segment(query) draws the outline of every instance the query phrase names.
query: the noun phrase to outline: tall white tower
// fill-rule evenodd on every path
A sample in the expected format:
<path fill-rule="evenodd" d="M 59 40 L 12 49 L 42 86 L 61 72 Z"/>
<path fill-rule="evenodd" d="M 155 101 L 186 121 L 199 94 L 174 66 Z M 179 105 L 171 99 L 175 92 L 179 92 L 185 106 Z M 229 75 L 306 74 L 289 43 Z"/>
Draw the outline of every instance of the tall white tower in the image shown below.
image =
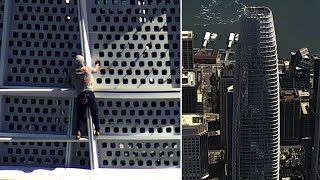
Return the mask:
<path fill-rule="evenodd" d="M 233 141 L 232 145 L 234 150 L 232 154 L 234 161 L 232 165 L 232 179 L 279 179 L 279 150 L 280 146 L 279 119 L 279 83 L 277 57 L 277 46 L 272 13 L 270 9 L 266 7 L 246 7 L 244 11 L 241 21 L 240 39 L 238 44 L 235 77 L 234 106 Z"/>

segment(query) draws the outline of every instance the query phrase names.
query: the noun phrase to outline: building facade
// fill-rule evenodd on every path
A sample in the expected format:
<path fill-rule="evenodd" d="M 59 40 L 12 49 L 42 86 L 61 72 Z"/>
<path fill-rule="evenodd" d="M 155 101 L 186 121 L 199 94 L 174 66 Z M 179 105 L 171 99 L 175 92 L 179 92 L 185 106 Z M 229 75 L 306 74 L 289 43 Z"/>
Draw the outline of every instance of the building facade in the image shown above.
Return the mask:
<path fill-rule="evenodd" d="M 208 124 L 204 121 L 203 116 L 195 114 L 182 114 L 182 144 L 183 142 L 182 149 L 183 153 L 182 154 L 183 167 L 182 168 L 182 180 L 191 180 L 208 179 L 209 175 L 208 163 Z"/>
<path fill-rule="evenodd" d="M 197 99 L 197 92 L 196 77 L 195 72 L 189 71 L 187 72 L 183 72 L 182 75 L 182 113 L 196 113 L 198 108 Z"/>
<path fill-rule="evenodd" d="M 302 135 L 303 128 L 303 124 L 301 121 L 301 114 L 302 110 L 300 98 L 297 90 L 295 89 L 281 89 L 280 94 L 280 133 L 281 145 L 296 145 L 300 144 L 300 142 Z"/>
<path fill-rule="evenodd" d="M 173 167 L 179 171 L 180 165 L 180 23 L 180 0 L 147 1 L 143 0 L 86 1 L 70 0 L 16 0 L 14 1 L 0 1 L 1 10 L 1 65 L 0 86 L 6 91 L 1 91 L 0 98 L 1 106 L 0 132 L 1 136 L 0 141 L 0 166 L 25 166 L 32 167 L 97 169 L 102 168 L 123 168 L 130 169 L 141 168 L 148 169 Z M 93 58 L 99 60 L 101 64 L 99 72 L 94 75 L 95 94 L 97 99 L 101 129 L 99 137 L 93 138 L 90 117 L 88 117 L 88 134 L 83 134 L 84 139 L 76 140 L 75 135 L 76 122 L 75 91 L 66 88 L 63 82 L 65 74 L 72 69 L 73 57 L 76 53 L 85 56 L 87 66 L 91 66 Z"/>
<path fill-rule="evenodd" d="M 225 115 L 226 123 L 226 127 L 228 127 L 226 130 L 226 159 L 225 157 L 227 166 L 226 169 L 226 173 L 227 179 L 232 179 L 232 165 L 233 159 L 232 161 L 232 156 L 234 149 L 232 149 L 232 145 L 233 141 L 232 140 L 233 136 L 232 135 L 234 126 L 233 121 L 233 110 L 232 108 L 228 108 L 226 111 Z M 228 107 L 232 107 L 233 105 L 233 85 L 228 87 L 226 97 L 226 106 Z"/>
<path fill-rule="evenodd" d="M 234 62 L 230 63 L 223 63 L 223 66 L 221 71 L 221 75 L 219 81 L 219 88 L 220 112 L 220 123 L 221 133 L 221 142 L 224 147 L 226 147 L 226 142 L 227 142 L 226 138 L 227 128 L 228 130 L 226 114 L 228 110 L 233 108 L 233 106 L 229 104 L 227 106 L 226 98 L 228 91 L 228 87 L 232 86 L 234 82 Z"/>
<path fill-rule="evenodd" d="M 232 179 L 270 179 L 279 180 L 279 156 L 280 140 L 279 89 L 278 62 L 276 44 L 276 38 L 272 13 L 270 9 L 266 7 L 246 7 L 241 18 L 240 35 L 237 52 L 234 91 L 233 126 L 232 141 L 232 149 L 236 150 L 232 154 L 233 165 L 232 163 Z"/>
<path fill-rule="evenodd" d="M 320 125 L 319 121 L 320 117 L 320 95 L 319 97 L 320 91 L 320 85 L 319 81 L 320 73 L 320 58 L 319 54 L 317 57 L 316 54 L 313 58 L 314 62 L 314 82 L 313 84 L 314 86 L 312 95 L 310 99 L 311 112 L 310 113 L 310 120 L 315 125 L 310 127 L 314 127 L 314 132 L 311 136 L 314 140 L 313 145 L 314 149 L 312 152 L 312 161 L 311 165 L 312 171 L 312 177 L 311 175 L 312 180 L 314 180 L 319 179 L 320 175 L 320 169 L 319 171 L 320 163 L 320 159 L 319 161 L 320 153 Z"/>
<path fill-rule="evenodd" d="M 192 71 L 194 70 L 194 66 L 193 49 L 193 35 L 192 31 L 182 31 L 182 63 L 183 71 Z"/>

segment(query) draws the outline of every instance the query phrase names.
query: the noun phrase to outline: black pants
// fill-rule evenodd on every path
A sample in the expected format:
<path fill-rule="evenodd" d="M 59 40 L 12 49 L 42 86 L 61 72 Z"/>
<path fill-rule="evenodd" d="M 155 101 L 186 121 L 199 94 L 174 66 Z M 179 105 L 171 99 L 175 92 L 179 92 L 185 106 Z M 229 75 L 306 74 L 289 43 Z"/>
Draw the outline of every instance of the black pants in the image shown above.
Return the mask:
<path fill-rule="evenodd" d="M 92 120 L 96 131 L 100 131 L 99 121 L 98 114 L 98 108 L 95 97 L 94 93 L 91 91 L 84 91 L 86 92 L 82 92 L 79 96 L 78 94 L 77 103 L 78 107 L 77 108 L 77 114 L 78 118 L 77 123 L 77 130 L 81 132 L 83 127 L 83 123 L 86 123 L 86 115 L 85 117 L 86 112 L 86 108 L 89 107 L 91 112 Z M 83 104 L 80 97 L 82 93 L 85 93 L 87 97 L 88 101 L 86 104 Z"/>

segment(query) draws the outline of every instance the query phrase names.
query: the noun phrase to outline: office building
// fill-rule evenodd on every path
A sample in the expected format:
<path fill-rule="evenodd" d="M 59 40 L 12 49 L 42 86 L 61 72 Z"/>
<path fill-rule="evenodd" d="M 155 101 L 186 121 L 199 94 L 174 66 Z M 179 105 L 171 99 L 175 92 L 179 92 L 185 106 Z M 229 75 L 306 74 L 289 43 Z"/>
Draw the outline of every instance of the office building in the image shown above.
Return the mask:
<path fill-rule="evenodd" d="M 232 155 L 234 150 L 232 148 L 233 139 L 232 141 L 233 136 L 232 136 L 234 125 L 235 125 L 233 117 L 233 110 L 232 108 L 228 108 L 226 111 L 225 116 L 226 121 L 225 121 L 227 129 L 226 130 L 226 158 L 226 173 L 227 179 L 232 179 Z M 226 107 L 234 106 L 233 105 L 233 85 L 227 88 L 226 101 Z"/>
<path fill-rule="evenodd" d="M 310 108 L 309 113 L 310 117 L 310 121 L 312 129 L 309 130 L 313 133 L 315 132 L 314 126 L 316 121 L 316 107 L 318 102 L 318 89 L 319 81 L 320 73 L 319 75 L 320 63 L 320 55 L 313 55 L 311 56 L 311 60 L 313 63 L 313 73 L 309 75 L 313 78 L 311 82 L 312 86 L 312 88 L 310 88 Z M 312 135 L 308 137 L 315 137 Z"/>
<path fill-rule="evenodd" d="M 223 150 L 209 150 L 209 154 L 208 158 L 209 162 L 209 179 L 225 180 L 225 171 L 224 156 L 225 154 Z"/>
<path fill-rule="evenodd" d="M 304 170 L 305 154 L 304 149 L 305 148 L 300 145 L 284 146 L 281 145 L 280 154 L 280 164 L 281 168 L 280 169 L 280 178 L 281 180 L 286 179 L 301 180 L 305 179 L 303 176 Z"/>
<path fill-rule="evenodd" d="M 194 62 L 197 64 L 217 64 L 220 60 L 221 56 L 222 55 L 218 54 L 218 51 L 213 49 L 195 49 L 194 47 Z"/>
<path fill-rule="evenodd" d="M 300 89 L 305 90 L 309 90 L 310 88 L 310 79 L 311 79 L 310 75 L 313 74 L 313 64 L 310 59 L 309 54 L 309 52 L 307 48 L 302 48 L 295 52 L 291 52 L 290 70 L 289 75 L 290 73 L 290 79 L 292 82 L 292 88 Z"/>
<path fill-rule="evenodd" d="M 312 159 L 313 147 L 313 139 L 312 139 L 309 137 L 305 137 L 301 139 L 301 141 L 302 149 L 304 153 L 303 166 L 303 173 L 306 180 L 309 179 L 311 179 L 313 170 L 314 170 L 311 165 L 312 165 L 313 161 Z"/>
<path fill-rule="evenodd" d="M 219 109 L 218 83 L 219 69 L 218 65 L 212 64 L 208 64 L 206 65 L 202 64 L 197 67 L 197 80 L 199 89 L 201 94 L 202 94 L 203 104 L 204 109 L 203 110 L 204 113 L 218 113 Z"/>
<path fill-rule="evenodd" d="M 290 61 L 282 59 L 279 59 L 278 61 L 279 75 L 280 87 L 283 88 L 291 88 L 293 87 L 292 83 L 293 83 L 291 79 L 290 81 L 289 70 L 289 65 Z"/>
<path fill-rule="evenodd" d="M 234 124 L 232 135 L 232 148 L 235 152 L 232 152 L 232 179 L 268 179 L 279 180 L 279 174 L 280 126 L 280 117 L 278 63 L 276 40 L 275 32 L 272 13 L 270 9 L 266 7 L 246 7 L 240 21 L 240 35 L 237 50 L 237 54 L 235 71 L 234 96 L 233 100 L 234 104 L 233 112 Z"/>
<path fill-rule="evenodd" d="M 301 127 L 302 133 L 302 137 L 313 137 L 314 131 L 314 120 L 311 118 L 310 113 L 311 113 L 310 106 L 310 93 L 311 92 L 307 91 L 298 90 L 298 96 L 299 94 L 301 113 L 300 120 L 302 125 Z"/>
<path fill-rule="evenodd" d="M 220 114 L 212 113 L 205 113 L 204 115 L 207 121 L 208 127 L 208 149 L 211 150 L 223 150 L 223 148 L 221 144 L 221 132 L 219 124 L 220 124 L 219 115 Z"/>
<path fill-rule="evenodd" d="M 209 177 L 208 168 L 208 126 L 203 117 L 203 116 L 195 114 L 182 114 L 182 141 L 183 145 L 182 152 L 183 150 L 182 157 L 182 165 L 183 163 L 182 172 L 182 180 L 193 180 L 206 179 Z"/>
<path fill-rule="evenodd" d="M 313 63 L 313 73 L 311 74 L 313 77 L 312 87 L 313 87 L 310 92 L 311 92 L 311 94 L 316 100 L 317 94 L 317 90 L 318 90 L 317 88 L 319 83 L 320 71 L 320 55 L 313 55 L 311 56 L 311 60 Z"/>
<path fill-rule="evenodd" d="M 182 75 L 182 112 L 185 113 L 196 113 L 198 104 L 197 103 L 197 88 L 195 78 L 195 73 L 190 71 L 188 72 L 183 72 Z"/>
<path fill-rule="evenodd" d="M 192 71 L 194 70 L 194 66 L 193 49 L 193 35 L 192 31 L 182 31 L 182 65 L 183 71 Z"/>
<path fill-rule="evenodd" d="M 223 63 L 222 65 L 221 75 L 219 81 L 219 88 L 220 112 L 220 126 L 222 134 L 221 135 L 221 141 L 222 145 L 226 148 L 226 133 L 228 128 L 227 123 L 226 114 L 228 110 L 233 108 L 233 106 L 229 104 L 227 107 L 226 98 L 228 91 L 228 87 L 232 86 L 234 82 L 234 62 L 230 63 Z"/>
<path fill-rule="evenodd" d="M 204 115 L 202 114 L 204 114 L 204 110 L 203 97 L 200 89 L 198 89 L 197 92 L 197 113 Z"/>
<path fill-rule="evenodd" d="M 320 91 L 320 85 L 319 81 L 320 73 L 319 67 L 320 69 L 320 60 L 319 56 L 315 56 L 313 57 L 314 61 L 314 82 L 313 84 L 314 86 L 312 95 L 310 99 L 311 110 L 310 115 L 310 119 L 314 124 L 314 130 L 314 134 L 311 135 L 311 139 L 313 137 L 314 140 L 313 145 L 314 149 L 312 153 L 312 161 L 311 165 L 312 169 L 312 180 L 313 180 L 317 179 L 320 175 L 319 166 L 320 168 L 320 162 L 319 158 L 320 154 L 320 122 L 319 124 L 320 114 L 319 110 L 320 106 L 320 95 L 319 97 Z"/>
<path fill-rule="evenodd" d="M 297 90 L 295 89 L 281 89 L 280 94 L 280 133 L 281 145 L 298 145 L 300 144 L 300 140 L 302 136 L 302 126 L 303 128 L 301 121 L 301 107 L 299 95 Z"/>

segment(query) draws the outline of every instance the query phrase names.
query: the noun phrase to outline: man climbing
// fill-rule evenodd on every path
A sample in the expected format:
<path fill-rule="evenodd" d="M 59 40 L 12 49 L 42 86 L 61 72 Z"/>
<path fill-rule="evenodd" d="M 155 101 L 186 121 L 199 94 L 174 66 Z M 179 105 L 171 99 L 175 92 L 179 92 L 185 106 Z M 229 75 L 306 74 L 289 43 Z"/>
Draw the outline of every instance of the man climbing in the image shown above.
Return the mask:
<path fill-rule="evenodd" d="M 84 66 L 84 57 L 80 55 L 76 55 L 74 64 L 73 69 L 67 76 L 65 79 L 65 84 L 71 85 L 76 90 L 77 94 L 77 133 L 76 138 L 79 139 L 81 138 L 81 132 L 83 127 L 83 123 L 86 121 L 85 116 L 86 108 L 89 107 L 91 112 L 92 120 L 95 127 L 94 135 L 99 136 L 100 126 L 99 127 L 98 108 L 94 94 L 93 83 L 93 75 L 91 74 L 98 72 L 100 65 L 99 61 L 95 61 L 95 68 Z"/>

